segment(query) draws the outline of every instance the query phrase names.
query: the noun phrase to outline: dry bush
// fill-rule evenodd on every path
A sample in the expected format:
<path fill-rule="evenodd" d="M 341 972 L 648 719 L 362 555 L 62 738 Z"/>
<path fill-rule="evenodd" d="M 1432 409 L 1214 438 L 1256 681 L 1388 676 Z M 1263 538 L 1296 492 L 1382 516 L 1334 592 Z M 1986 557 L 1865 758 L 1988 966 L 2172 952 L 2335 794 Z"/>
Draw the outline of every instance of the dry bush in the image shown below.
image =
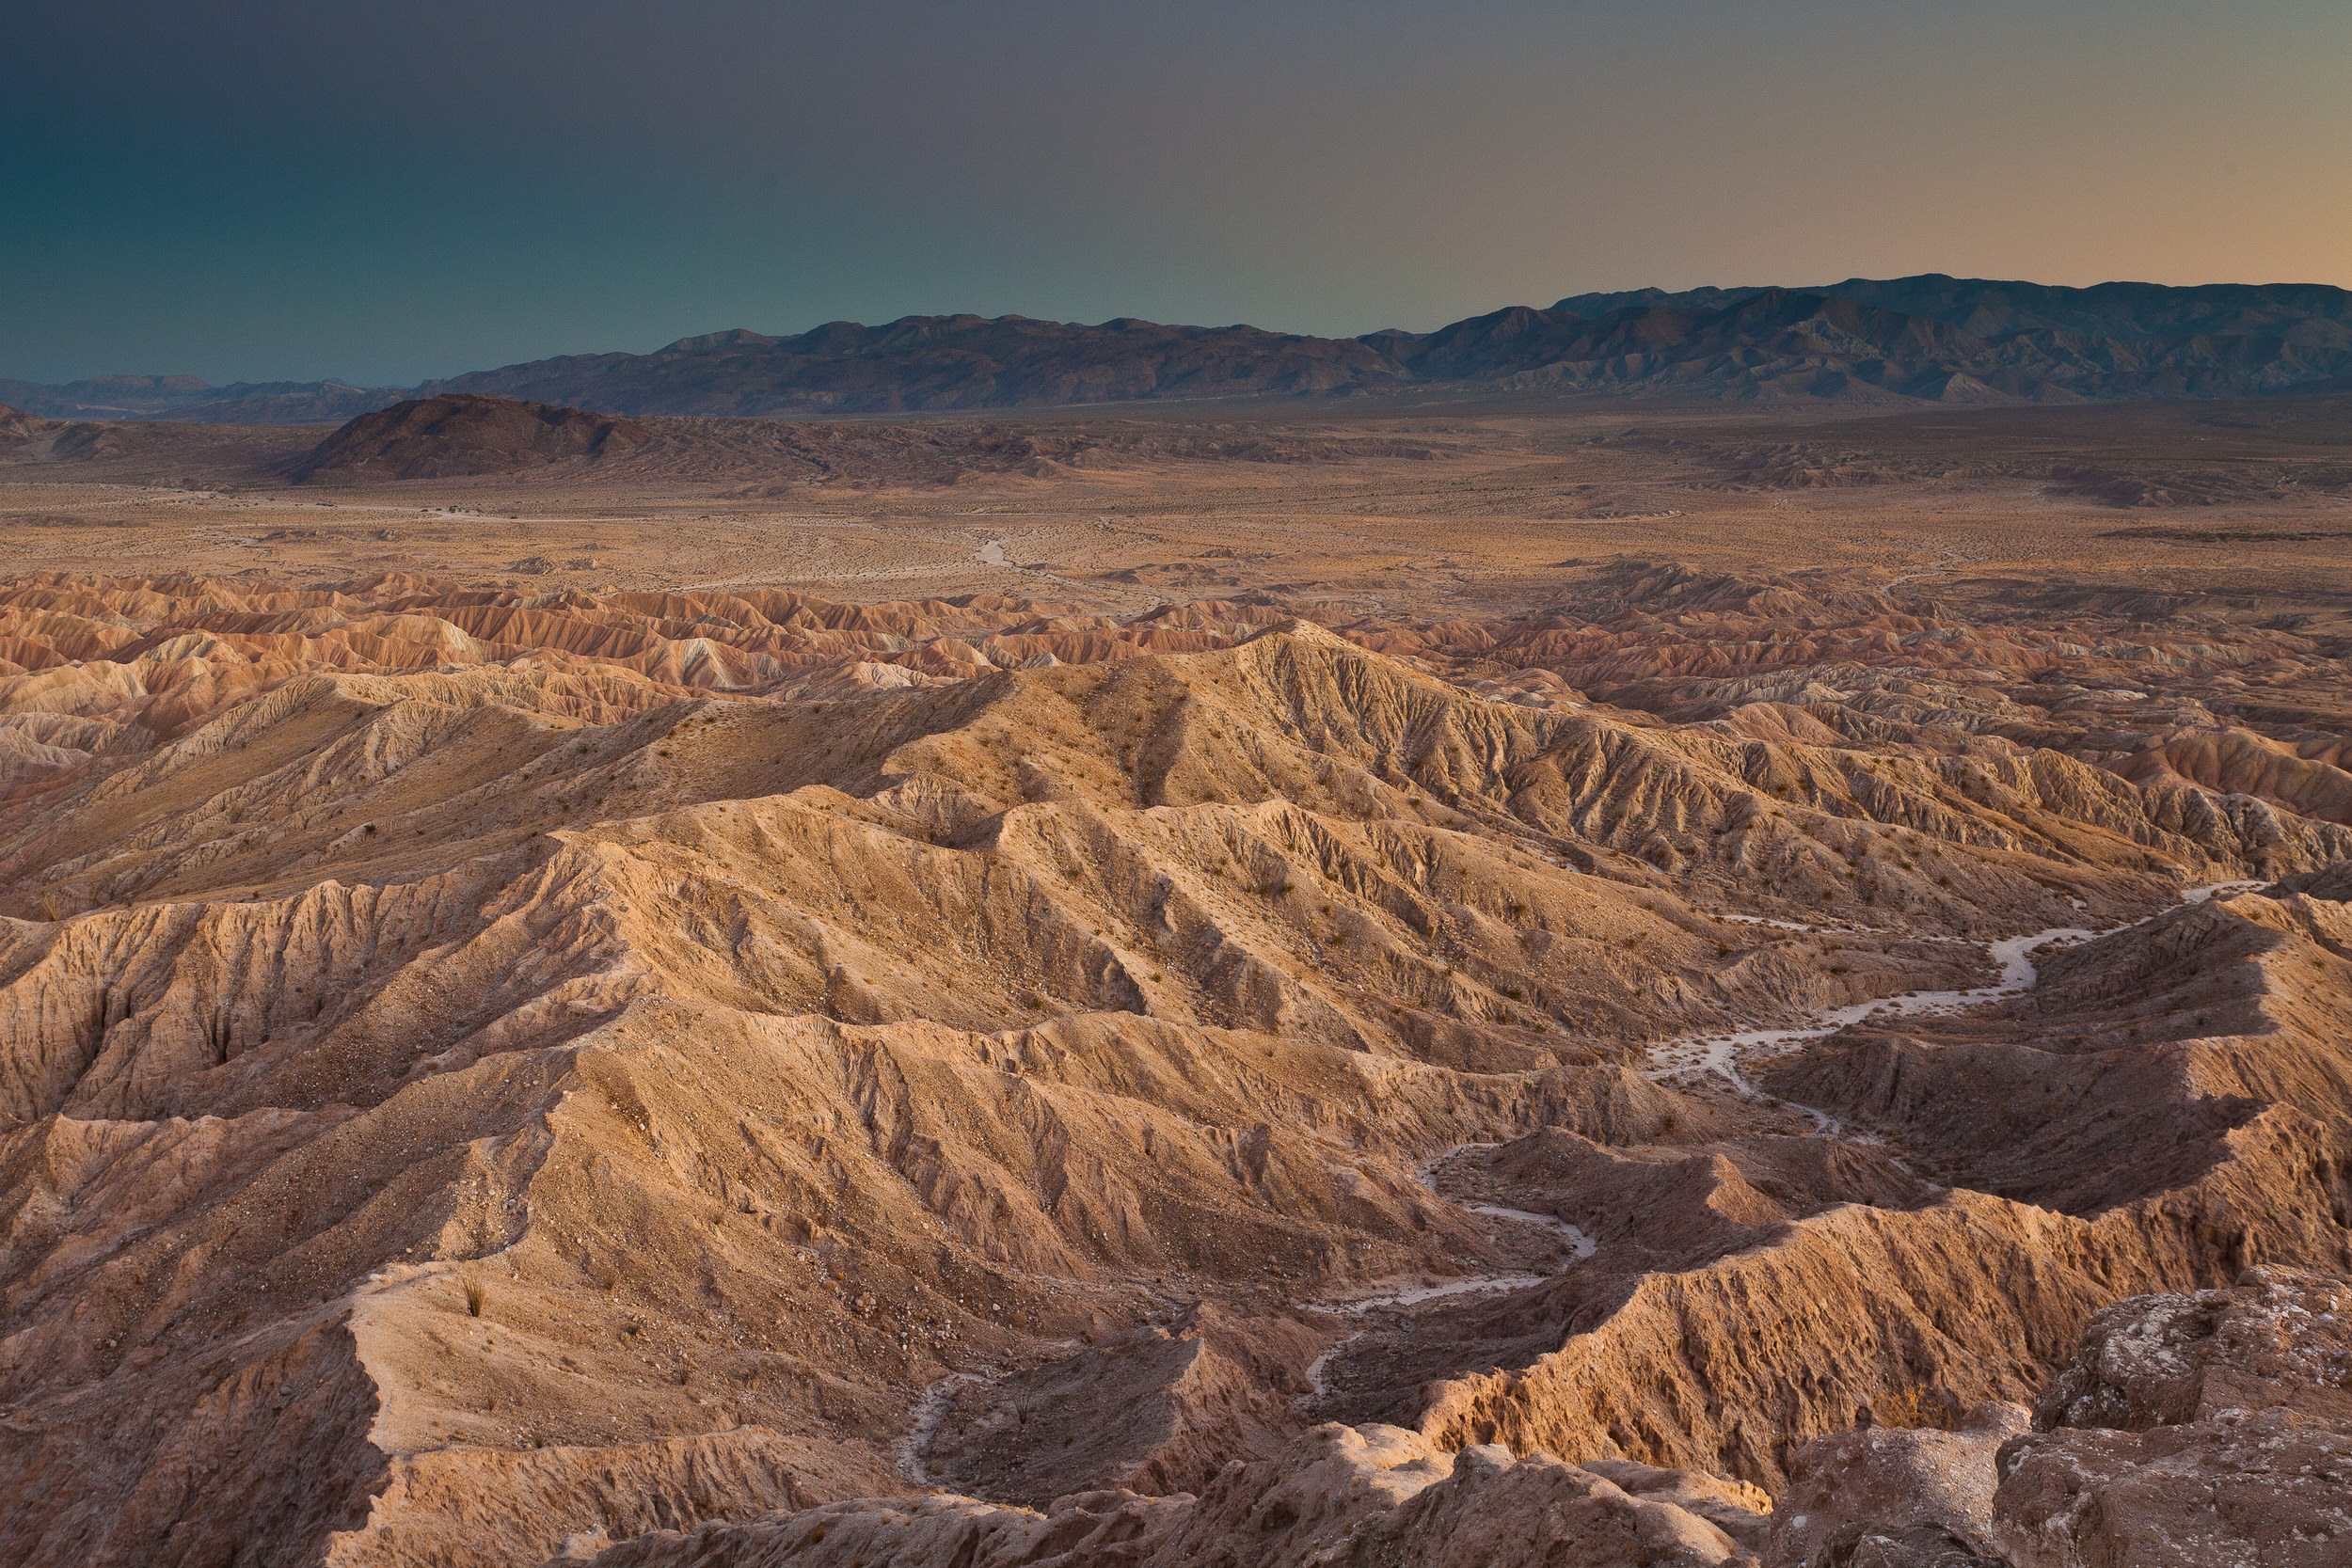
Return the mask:
<path fill-rule="evenodd" d="M 1924 1393 L 1915 1386 L 1883 1394 L 1872 1401 L 1871 1411 L 1875 1424 L 1890 1428 L 1925 1429 L 1957 1431 L 1960 1418 L 1949 1401 L 1931 1391 Z"/>

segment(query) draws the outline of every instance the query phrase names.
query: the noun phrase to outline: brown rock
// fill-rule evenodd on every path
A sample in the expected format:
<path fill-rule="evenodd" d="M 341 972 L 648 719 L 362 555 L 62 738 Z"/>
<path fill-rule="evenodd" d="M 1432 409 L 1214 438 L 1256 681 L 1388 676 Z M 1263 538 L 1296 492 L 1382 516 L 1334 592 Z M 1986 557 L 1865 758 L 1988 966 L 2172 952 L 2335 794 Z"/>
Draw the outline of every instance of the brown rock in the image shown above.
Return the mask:
<path fill-rule="evenodd" d="M 1994 1510 L 1997 1539 L 2016 1568 L 2068 1568 L 2095 1561 L 2128 1568 L 2188 1568 L 2242 1563 L 2281 1568 L 2330 1568 L 2352 1560 L 2352 1286 L 2340 1278 L 2279 1268 L 2252 1269 L 2232 1289 L 2136 1298 L 2094 1317 L 2080 1353 L 2036 1407 L 2037 1431 L 2003 1445 Z"/>
<path fill-rule="evenodd" d="M 1911 1541 L 1900 1547 L 1871 1545 L 1866 1548 L 1888 1564 L 1932 1561 L 1939 1534 L 1971 1554 L 1991 1555 L 1994 1489 L 1994 1456 L 2004 1441 L 2026 1429 L 2030 1414 L 2017 1404 L 1987 1402 L 1971 1410 L 1957 1431 L 1883 1426 L 1816 1439 L 1798 1451 L 1790 1462 L 1788 1488 L 1778 1501 L 1764 1559 L 1767 1568 L 1820 1568 L 1866 1560 L 1864 1543 L 1875 1537 Z"/>
<path fill-rule="evenodd" d="M 1661 1468 L 1627 1460 L 1603 1458 L 1584 1461 L 1581 1467 L 1612 1481 L 1630 1495 L 1655 1502 L 1669 1503 L 1717 1526 L 1745 1553 L 1761 1553 L 1769 1537 L 1772 1504 L 1766 1493 L 1750 1483 L 1729 1481 L 1697 1472 Z"/>
<path fill-rule="evenodd" d="M 2002 1560 L 1978 1554 L 1963 1540 L 1940 1527 L 1925 1525 L 1895 1529 L 1863 1528 L 1851 1532 L 1845 1544 L 1833 1548 L 1825 1560 L 1831 1568 L 2009 1568 Z"/>

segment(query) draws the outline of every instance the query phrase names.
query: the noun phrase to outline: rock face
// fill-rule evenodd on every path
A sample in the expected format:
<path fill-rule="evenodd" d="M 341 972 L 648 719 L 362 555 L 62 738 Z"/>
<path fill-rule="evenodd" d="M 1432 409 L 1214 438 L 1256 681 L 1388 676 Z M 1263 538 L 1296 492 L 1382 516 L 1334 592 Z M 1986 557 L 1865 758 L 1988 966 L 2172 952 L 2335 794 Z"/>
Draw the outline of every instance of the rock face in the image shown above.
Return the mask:
<path fill-rule="evenodd" d="M 1063 1494 L 1111 1486 L 1154 1494 L 1197 1490 L 1237 1456 L 1271 1457 L 1299 1425 L 1293 1402 L 1311 1390 L 1305 1371 L 1324 1346 L 1324 1337 L 1288 1316 L 1239 1321 L 1202 1307 L 1168 1327 L 1149 1326 L 989 1383 L 952 1386 L 938 1392 L 938 1421 L 926 1433 L 919 1457 L 923 1479 L 934 1484 L 1041 1507 Z"/>
<path fill-rule="evenodd" d="M 2006 1559 L 2022 1568 L 2067 1568 L 2089 1561 L 2167 1568 L 2209 1564 L 2317 1565 L 2352 1561 L 2352 1281 L 2283 1269 L 2256 1269 L 2231 1289 L 2133 1299 L 2094 1316 L 2079 1354 L 2035 1406 L 2035 1433 L 2010 1440 L 2001 1450 L 1996 1528 Z"/>
<path fill-rule="evenodd" d="M 2022 1405 L 1986 1403 L 1970 1412 L 1955 1430 L 1878 1427 L 1818 1439 L 1800 1451 L 1778 1506 L 1764 1560 L 1767 1568 L 1821 1568 L 1878 1558 L 1889 1563 L 1943 1553 L 1985 1559 L 1994 1551 L 1994 1456 L 2004 1441 L 2026 1430 L 2031 1417 Z"/>
<path fill-rule="evenodd" d="M 2094 1314 L 2075 1353 L 2028 1413 L 2019 1406 L 1983 1405 L 1953 1431 L 1878 1428 L 1819 1438 L 1795 1454 L 1763 1557 L 1767 1568 L 1838 1568 L 1865 1562 L 1893 1568 L 2210 1568 L 2214 1565 L 2320 1565 L 2352 1560 L 2352 1285 L 2344 1276 L 2264 1266 L 2226 1288 L 2134 1297 Z"/>

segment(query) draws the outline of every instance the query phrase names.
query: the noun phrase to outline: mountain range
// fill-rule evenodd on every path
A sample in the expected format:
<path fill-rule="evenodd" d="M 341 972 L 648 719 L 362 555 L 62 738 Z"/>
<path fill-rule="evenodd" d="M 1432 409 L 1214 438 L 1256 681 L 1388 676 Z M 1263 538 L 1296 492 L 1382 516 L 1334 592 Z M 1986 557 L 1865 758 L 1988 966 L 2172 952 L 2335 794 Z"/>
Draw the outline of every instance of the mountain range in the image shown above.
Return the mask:
<path fill-rule="evenodd" d="M 335 381 L 246 383 L 218 387 L 188 375 L 117 374 L 53 385 L 0 377 L 0 404 L 40 418 L 70 420 L 151 420 L 255 425 L 336 422 L 389 405 L 409 396 L 404 389 L 358 387 Z"/>
<path fill-rule="evenodd" d="M 1419 388 L 1531 394 L 1618 393 L 1696 399 L 1822 398 L 1867 403 L 1998 404 L 2214 397 L 2338 388 L 2352 379 L 2352 292 L 2315 284 L 2169 286 L 2115 282 L 2083 289 L 1932 275 L 1804 288 L 1751 287 L 1576 294 L 1545 309 L 1516 306 L 1422 333 L 1391 329 L 1345 340 L 1282 334 L 1246 325 L 1198 328 L 1121 318 L 1092 325 L 1016 317 L 913 316 L 875 326 L 837 321 L 788 338 L 739 329 L 682 339 L 650 354 L 606 353 L 552 357 L 395 389 L 333 382 L 210 385 L 191 376 L 118 375 L 53 386 L 0 379 L 0 402 L 45 418 L 277 424 L 337 422 L 412 398 L 469 392 L 628 415 L 782 417 L 930 412 L 1162 400 L 1372 394 Z"/>

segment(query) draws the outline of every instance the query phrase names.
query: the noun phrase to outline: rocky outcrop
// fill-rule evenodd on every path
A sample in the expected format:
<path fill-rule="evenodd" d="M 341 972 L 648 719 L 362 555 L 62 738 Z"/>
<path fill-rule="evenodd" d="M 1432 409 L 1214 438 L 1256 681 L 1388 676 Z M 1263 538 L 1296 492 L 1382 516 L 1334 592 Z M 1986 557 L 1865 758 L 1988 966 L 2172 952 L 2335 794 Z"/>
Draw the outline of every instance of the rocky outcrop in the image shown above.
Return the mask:
<path fill-rule="evenodd" d="M 1778 1500 L 1764 1559 L 1765 1568 L 1839 1568 L 1875 1559 L 1891 1568 L 1911 1559 L 1926 1568 L 1937 1553 L 1986 1559 L 1994 1552 L 1994 1455 L 2005 1441 L 2028 1428 L 2030 1414 L 2021 1405 L 1986 1402 L 1947 1430 L 1931 1427 L 1871 1427 L 1819 1439 L 1805 1446 L 1792 1462 L 1788 1488 Z M 1919 1413 L 1936 1414 L 1931 1399 Z"/>
<path fill-rule="evenodd" d="M 2231 1289 L 2131 1299 L 2095 1316 L 2079 1353 L 2035 1406 L 2035 1432 L 2010 1440 L 1999 1452 L 1995 1524 L 2004 1558 L 2018 1568 L 2069 1568 L 2087 1561 L 2151 1568 L 2216 1564 L 2316 1565 L 2342 1561 L 2352 1549 L 2352 1286 L 2343 1277 L 2268 1268 L 2252 1270 Z"/>
<path fill-rule="evenodd" d="M 2335 1564 L 2352 1543 L 2352 1291 L 2342 1275 L 2263 1266 L 2218 1289 L 2133 1297 L 2094 1314 L 2074 1354 L 2028 1412 L 2016 1405 L 1986 1405 L 1952 1423 L 1934 1399 L 1899 1401 L 1893 1412 L 1917 1426 L 1871 1425 L 1814 1440 L 1796 1453 L 1762 1556 L 1769 1568 L 2077 1568 L 2089 1562 L 2132 1568 Z"/>

